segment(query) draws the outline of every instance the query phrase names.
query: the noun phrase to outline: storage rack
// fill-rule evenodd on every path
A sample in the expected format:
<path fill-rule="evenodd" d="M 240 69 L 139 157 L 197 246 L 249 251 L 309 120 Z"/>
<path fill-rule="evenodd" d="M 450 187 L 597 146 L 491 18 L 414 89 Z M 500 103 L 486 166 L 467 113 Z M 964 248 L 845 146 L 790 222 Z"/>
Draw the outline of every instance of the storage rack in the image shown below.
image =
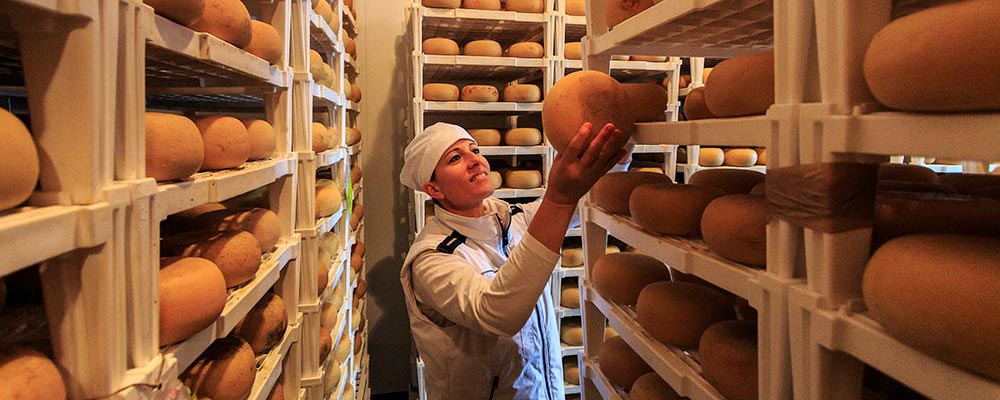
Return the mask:
<path fill-rule="evenodd" d="M 0 22 L 13 28 L 4 39 L 2 79 L 10 96 L 27 99 L 36 146 L 49 160 L 43 163 L 41 185 L 26 205 L 0 215 L 0 245 L 5 256 L 0 266 L 1 277 L 39 263 L 49 328 L 47 334 L 71 398 L 173 398 L 191 395 L 177 377 L 216 339 L 226 336 L 270 289 L 285 299 L 288 327 L 278 346 L 259 358 L 251 398 L 264 399 L 280 379 L 287 398 L 322 398 L 322 393 L 308 393 L 298 383 L 313 366 L 304 356 L 317 352 L 307 344 L 318 344 L 310 321 L 316 298 L 306 290 L 315 275 L 315 255 L 305 253 L 316 244 L 309 234 L 347 223 L 350 209 L 319 221 L 300 212 L 312 203 L 315 168 L 342 166 L 345 173 L 357 152 L 341 148 L 318 154 L 310 152 L 308 125 L 299 120 L 313 107 L 313 97 L 328 110 L 343 109 L 340 90 L 313 90 L 307 64 L 309 40 L 329 55 L 340 54 L 341 37 L 312 12 L 310 2 L 245 0 L 252 17 L 274 25 L 285 45 L 282 59 L 273 65 L 208 34 L 195 32 L 162 17 L 138 0 L 73 1 L 9 0 L 1 7 Z M 201 204 L 226 200 L 257 190 L 280 219 L 281 240 L 264 255 L 260 269 L 252 282 L 230 291 L 223 313 L 213 324 L 186 340 L 161 349 L 158 345 L 158 292 L 161 222 L 171 215 Z M 155 183 L 145 172 L 144 114 L 147 110 L 182 113 L 193 117 L 215 115 L 265 119 L 275 128 L 278 149 L 269 159 L 249 162 L 236 169 L 199 173 L 182 182 Z M 36 311 L 22 314 L 37 333 L 45 330 L 45 316 Z M 350 260 L 350 248 L 345 245 L 340 259 Z M 6 309 L 4 319 L 22 310 Z M 345 302 L 344 315 L 350 316 L 350 302 Z"/>

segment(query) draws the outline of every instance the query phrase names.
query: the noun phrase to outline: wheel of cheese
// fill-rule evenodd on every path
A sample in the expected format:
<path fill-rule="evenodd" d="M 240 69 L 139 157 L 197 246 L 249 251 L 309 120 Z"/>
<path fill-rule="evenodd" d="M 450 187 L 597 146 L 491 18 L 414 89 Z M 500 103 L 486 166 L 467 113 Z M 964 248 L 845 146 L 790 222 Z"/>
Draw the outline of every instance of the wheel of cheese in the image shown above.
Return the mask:
<path fill-rule="evenodd" d="M 367 282 L 363 279 L 358 280 L 358 281 L 354 291 L 353 297 L 357 299 L 363 299 L 367 292 Z"/>
<path fill-rule="evenodd" d="M 344 303 L 346 294 L 346 290 L 343 284 L 339 284 L 334 287 L 332 295 L 330 297 L 330 302 L 331 306 L 334 309 L 339 311 L 342 307 Z"/>
<path fill-rule="evenodd" d="M 543 0 L 506 0 L 505 5 L 505 9 L 508 11 L 531 13 L 543 13 L 545 10 Z"/>
<path fill-rule="evenodd" d="M 57 366 L 47 357 L 42 353 L 26 347 L 11 345 L 4 345 L 0 352 L 0 398 L 7 399 L 66 399 L 66 385 Z"/>
<path fill-rule="evenodd" d="M 503 100 L 506 102 L 516 102 L 529 103 L 541 101 L 541 90 L 537 85 L 525 84 L 513 84 L 515 85 L 505 86 L 503 93 Z"/>
<path fill-rule="evenodd" d="M 364 264 L 363 261 L 363 256 L 356 254 L 352 254 L 351 260 L 351 268 L 356 274 L 362 269 Z"/>
<path fill-rule="evenodd" d="M 320 218 L 332 215 L 342 208 L 343 204 L 343 194 L 339 185 L 331 180 L 322 179 L 317 181 L 316 186 L 315 201 L 316 218 Z"/>
<path fill-rule="evenodd" d="M 543 140 L 542 133 L 538 128 L 514 128 L 507 131 L 504 135 L 504 144 L 512 146 L 536 146 L 542 144 Z"/>
<path fill-rule="evenodd" d="M 511 45 L 511 46 L 508 50 L 508 57 L 527 58 L 542 58 L 544 55 L 544 49 L 541 44 L 533 42 L 522 42 Z M 508 1 L 508 6 L 511 4 L 509 0 Z"/>
<path fill-rule="evenodd" d="M 564 284 L 561 288 L 561 297 L 560 305 L 566 308 L 575 309 L 580 307 L 580 290 L 578 285 L 570 284 Z"/>
<path fill-rule="evenodd" d="M 637 320 L 650 335 L 663 343 L 687 349 L 696 349 L 703 332 L 714 323 L 736 318 L 731 299 L 728 295 L 702 285 L 679 282 L 658 282 L 646 286 L 639 295 L 636 310 Z"/>
<path fill-rule="evenodd" d="M 146 175 L 160 181 L 167 181 L 184 179 L 195 173 L 201 168 L 205 155 L 205 148 L 201 132 L 196 124 L 185 116 L 147 112 L 145 118 Z M 0 126 L 11 127 L 3 130 L 9 137 L 7 143 L 13 143 L 13 151 L 3 158 L 0 164 L 15 163 L 21 172 L 0 174 L 0 180 L 15 179 L 18 180 L 0 185 L 4 189 L 0 197 L 5 197 L 0 203 L 0 209 L 8 208 L 25 200 L 34 188 L 38 178 L 38 159 L 34 144 L 30 135 L 24 127 L 15 117 L 0 109 Z M 12 166 L 2 165 L 0 171 L 13 171 Z M 6 201 L 8 193 L 18 195 Z M 15 199 L 21 199 L 11 204 Z"/>
<path fill-rule="evenodd" d="M 774 68 L 774 52 L 769 52 L 751 55 L 734 57 L 717 64 L 712 73 L 713 78 L 706 82 L 705 96 L 706 104 L 711 113 L 719 117 L 731 117 L 764 114 L 774 102 L 775 81 Z"/>
<path fill-rule="evenodd" d="M 310 72 L 315 82 L 325 81 L 328 77 L 328 73 L 324 66 L 327 65 L 324 61 L 321 54 L 315 50 L 309 49 L 309 54 Z"/>
<path fill-rule="evenodd" d="M 878 175 L 878 180 L 918 182 L 931 183 L 937 183 L 938 179 L 938 175 L 931 169 L 920 165 L 891 163 L 884 163 L 879 166 Z"/>
<path fill-rule="evenodd" d="M 560 338 L 562 342 L 570 346 L 583 346 L 583 330 L 579 319 L 575 318 L 566 318 L 562 320 L 560 330 Z"/>
<path fill-rule="evenodd" d="M 241 0 L 204 0 L 204 8 L 201 17 L 189 26 L 192 30 L 209 33 L 239 48 L 246 48 L 250 43 L 252 38 L 251 19 L 249 12 Z"/>
<path fill-rule="evenodd" d="M 265 252 L 271 250 L 277 243 L 281 235 L 280 221 L 275 213 L 269 209 L 257 208 L 229 208 L 205 213 L 194 219 L 191 225 L 198 230 L 211 230 L 222 231 L 233 230 L 249 232 L 255 237 L 261 250 Z"/>
<path fill-rule="evenodd" d="M 351 57 L 356 58 L 357 56 L 357 46 L 355 40 L 348 35 L 344 33 L 343 37 L 345 53 L 346 51 Z"/>
<path fill-rule="evenodd" d="M 633 384 L 629 393 L 629 400 L 680 400 L 687 399 L 678 394 L 664 381 L 654 372 L 641 375 Z"/>
<path fill-rule="evenodd" d="M 531 189 L 541 187 L 542 183 L 542 176 L 540 171 L 534 170 L 510 170 L 505 173 L 503 180 L 507 187 L 518 189 Z"/>
<path fill-rule="evenodd" d="M 352 185 L 357 186 L 363 178 L 363 172 L 361 168 L 358 164 L 352 164 L 350 171 L 350 176 Z"/>
<path fill-rule="evenodd" d="M 715 167 L 723 165 L 725 161 L 725 153 L 721 148 L 709 147 L 699 147 L 699 165 L 707 167 Z"/>
<path fill-rule="evenodd" d="M 679 77 L 679 88 L 688 88 L 691 82 L 691 75 L 685 74 L 684 74 Z M 667 78 L 666 77 L 664 81 L 665 83 Z"/>
<path fill-rule="evenodd" d="M 755 185 L 751 190 L 749 194 L 751 195 L 758 196 L 765 196 L 766 194 L 766 185 L 765 183 L 762 183 Z"/>
<path fill-rule="evenodd" d="M 705 91 L 704 87 L 699 87 L 690 91 L 686 97 L 683 105 L 684 115 L 687 120 L 695 120 L 716 118 L 707 107 L 705 100 Z"/>
<path fill-rule="evenodd" d="M 352 84 L 351 89 L 350 96 L 349 100 L 355 103 L 360 103 L 362 99 L 362 93 L 359 86 L 357 85 Z"/>
<path fill-rule="evenodd" d="M 206 259 L 191 257 L 187 258 L 171 257 L 160 259 L 159 284 L 159 343 L 161 347 L 182 341 L 213 324 L 221 314 L 226 302 L 226 281 L 218 266 Z"/>
<path fill-rule="evenodd" d="M 251 144 L 251 148 L 248 160 L 257 160 L 269 158 L 276 151 L 276 137 L 273 126 L 265 120 L 255 119 L 243 119 L 241 121 L 247 129 Z"/>
<path fill-rule="evenodd" d="M 648 172 L 652 173 L 663 174 L 665 173 L 663 169 L 659 167 L 634 167 L 636 168 L 631 168 L 630 167 L 629 172 Z"/>
<path fill-rule="evenodd" d="M 246 162 L 249 157 L 251 146 L 250 136 L 246 128 L 241 121 L 235 118 L 226 116 L 210 116 L 196 120 L 195 124 L 200 130 L 204 146 L 204 160 L 200 170 L 217 170 L 237 167 Z"/>
<path fill-rule="evenodd" d="M 751 170 L 727 169 L 711 169 L 709 170 L 700 170 L 693 174 L 688 181 L 688 184 L 698 186 L 718 188 L 727 194 L 748 194 L 756 185 L 764 182 L 765 178 L 765 174 Z"/>
<path fill-rule="evenodd" d="M 446 38 L 431 38 L 424 40 L 422 45 L 424 54 L 435 55 L 460 55 L 460 50 L 458 44 L 454 40 Z"/>
<path fill-rule="evenodd" d="M 247 341 L 256 355 L 264 354 L 281 342 L 286 330 L 288 321 L 284 301 L 278 295 L 269 292 L 264 294 L 260 301 L 253 307 L 239 324 L 234 328 L 233 333 Z"/>
<path fill-rule="evenodd" d="M 651 62 L 664 62 L 668 61 L 668 57 L 664 56 L 652 56 L 632 55 L 630 57 L 630 61 Z"/>
<path fill-rule="evenodd" d="M 241 231 L 197 231 L 171 236 L 163 239 L 161 245 L 161 253 L 166 256 L 200 257 L 208 260 L 217 265 L 225 278 L 227 288 L 236 287 L 253 279 L 261 263 L 261 251 L 257 240 L 252 234 Z"/>
<path fill-rule="evenodd" d="M 585 70 L 572 73 L 558 81 L 547 94 L 542 113 L 543 129 L 551 144 L 559 153 L 563 150 L 585 122 L 592 122 L 594 130 L 599 130 L 609 122 L 630 136 L 634 128 L 634 118 L 628 109 L 628 102 L 623 88 L 615 79 L 604 73 L 590 70 Z"/>
<path fill-rule="evenodd" d="M 574 16 L 586 16 L 586 4 L 585 0 L 566 0 L 566 9 L 565 11 L 567 15 Z"/>
<path fill-rule="evenodd" d="M 635 122 L 666 121 L 665 110 L 668 102 L 666 90 L 661 86 L 657 84 L 639 83 L 621 84 L 625 91 L 629 109 L 634 115 Z"/>
<path fill-rule="evenodd" d="M 217 400 L 238 400 L 248 398 L 251 392 L 256 373 L 256 363 L 252 348 L 242 339 L 236 336 L 228 336 L 217 340 L 185 371 L 179 376 L 180 380 L 200 398 L 207 397 Z"/>
<path fill-rule="evenodd" d="M 937 179 L 938 183 L 954 188 L 959 193 L 966 194 L 970 194 L 978 189 L 991 186 L 1000 185 L 1000 178 L 995 171 L 993 175 L 981 174 L 941 174 Z"/>
<path fill-rule="evenodd" d="M 634 189 L 629 201 L 630 214 L 635 222 L 645 229 L 658 234 L 696 237 L 701 235 L 701 224 L 702 214 L 704 210 L 712 200 L 725 194 L 722 190 L 716 188 L 691 185 L 657 184 L 651 184 L 638 187 Z"/>
<path fill-rule="evenodd" d="M 473 138 L 479 146 L 498 146 L 501 142 L 501 134 L 499 130 L 493 129 L 471 129 L 467 131 Z"/>
<path fill-rule="evenodd" d="M 330 136 L 329 128 L 318 122 L 312 122 L 312 151 L 319 153 L 328 150 L 332 145 L 332 139 Z"/>
<path fill-rule="evenodd" d="M 717 323 L 709 327 L 700 338 L 699 357 L 702 367 L 702 376 L 729 400 L 758 400 L 758 329 L 755 321 L 743 321 L 731 320 Z"/>
<path fill-rule="evenodd" d="M 463 54 L 469 56 L 479 56 L 498 57 L 502 56 L 502 47 L 498 42 L 491 40 L 475 40 L 465 44 L 463 48 Z"/>
<path fill-rule="evenodd" d="M 500 0 L 462 0 L 462 8 L 470 9 L 493 10 L 497 11 L 501 9 L 501 4 Z"/>
<path fill-rule="evenodd" d="M 329 394 L 333 392 L 333 390 L 339 387 L 339 384 L 342 377 L 340 366 L 339 365 L 328 369 L 324 377 L 324 394 Z"/>
<path fill-rule="evenodd" d="M 977 373 L 995 381 L 1000 379 L 1000 321 L 996 317 L 998 301 L 996 297 L 1000 290 L 1000 239 L 953 235 L 912 235 L 892 240 L 878 249 L 867 264 L 862 285 L 864 299 L 872 317 L 882 325 L 888 333 L 905 343 L 945 362 Z"/>
<path fill-rule="evenodd" d="M 751 167 L 757 163 L 757 152 L 752 149 L 729 149 L 724 151 L 724 165 L 739 167 Z"/>
<path fill-rule="evenodd" d="M 333 328 L 336 324 L 338 317 L 339 309 L 335 308 L 331 302 L 324 302 L 322 308 L 320 316 L 321 327 Z"/>
<path fill-rule="evenodd" d="M 654 5 L 654 0 L 609 0 L 606 4 L 604 19 L 608 27 L 612 28 L 618 24 L 638 14 Z"/>
<path fill-rule="evenodd" d="M 246 46 L 246 51 L 267 61 L 273 64 L 280 64 L 284 49 L 284 44 L 277 30 L 269 24 L 256 20 L 251 20 L 251 42 Z"/>
<path fill-rule="evenodd" d="M 347 136 L 345 144 L 348 146 L 352 146 L 358 143 L 362 140 L 362 131 L 355 127 L 348 127 L 347 132 Z"/>
<path fill-rule="evenodd" d="M 642 359 L 621 337 L 615 336 L 616 337 L 606 338 L 601 347 L 599 362 L 599 367 L 601 371 L 608 379 L 613 384 L 627 391 L 630 390 L 633 384 L 640 376 L 653 371 Z"/>
<path fill-rule="evenodd" d="M 347 334 L 343 334 L 334 352 L 335 361 L 338 365 L 343 363 L 346 359 L 353 349 L 351 342 L 351 335 Z"/>
<path fill-rule="evenodd" d="M 722 196 L 712 201 L 704 211 L 701 223 L 701 230 L 705 242 L 712 251 L 726 259 L 756 267 L 764 267 L 767 261 L 766 257 L 767 203 L 763 196 L 737 194 Z"/>
<path fill-rule="evenodd" d="M 489 85 L 467 85 L 462 88 L 461 93 L 461 101 L 480 102 L 495 102 L 499 100 L 499 92 L 496 87 Z"/>
<path fill-rule="evenodd" d="M 333 349 L 333 340 L 331 330 L 330 328 L 324 327 L 321 326 L 319 334 L 320 350 L 320 364 L 322 365 L 327 359 L 329 355 Z"/>
<path fill-rule="evenodd" d="M 757 160 L 756 165 L 767 165 L 767 149 L 765 148 L 758 148 L 754 149 L 757 154 Z"/>
<path fill-rule="evenodd" d="M 629 198 L 635 188 L 647 184 L 668 184 L 673 183 L 670 178 L 662 173 L 630 171 L 626 172 L 610 173 L 600 178 L 591 190 L 591 200 L 598 206 L 612 213 L 630 215 L 629 208 Z"/>
<path fill-rule="evenodd" d="M 563 247 L 561 254 L 562 259 L 561 264 L 564 267 L 569 267 L 571 268 L 583 266 L 584 262 L 583 253 L 582 248 L 576 247 Z"/>
<path fill-rule="evenodd" d="M 154 8 L 155 13 L 184 26 L 190 25 L 200 19 L 203 13 L 205 5 L 205 0 L 143 0 L 143 3 Z"/>
<path fill-rule="evenodd" d="M 356 230 L 360 224 L 364 216 L 363 211 L 363 206 L 359 204 L 354 206 L 352 210 L 350 223 L 350 227 L 352 231 Z"/>
<path fill-rule="evenodd" d="M 449 83 L 429 83 L 424 86 L 424 100 L 431 101 L 458 101 L 458 87 Z"/>
<path fill-rule="evenodd" d="M 580 372 L 578 364 L 574 361 L 567 362 L 565 357 L 563 362 L 564 380 L 565 385 L 580 385 Z"/>
<path fill-rule="evenodd" d="M 1000 109 L 1000 100 L 995 97 L 1000 85 L 994 78 L 1000 71 L 1000 48 L 995 44 L 995 34 L 990 31 L 999 15 L 996 0 L 955 3 L 926 9 L 895 20 L 884 27 L 873 37 L 864 56 L 863 67 L 865 80 L 874 97 L 881 103 L 892 108 L 909 111 L 967 111 Z M 963 78 L 953 81 L 939 79 L 946 74 L 961 74 Z M 962 21 L 953 27 L 942 27 L 943 21 Z M 928 60 L 917 66 L 906 61 L 915 59 Z M 970 64 L 965 60 L 977 60 L 975 64 Z M 978 43 L 990 43 L 985 46 Z"/>
<path fill-rule="evenodd" d="M 445 8 L 457 8 L 461 7 L 461 0 L 422 0 L 421 4 L 426 7 Z"/>
<path fill-rule="evenodd" d="M 874 218 L 873 243 L 876 247 L 895 238 L 915 234 L 955 234 L 1000 237 L 1000 200 L 931 193 L 893 193 L 879 195 L 877 199 Z"/>
<path fill-rule="evenodd" d="M 644 287 L 652 283 L 671 280 L 668 268 L 661 262 L 652 257 L 635 253 L 624 253 L 620 252 L 606 255 L 599 258 L 593 267 L 592 280 L 595 289 L 606 299 L 625 305 L 634 305 Z"/>
<path fill-rule="evenodd" d="M 492 188 L 495 190 L 501 188 L 503 184 L 503 179 L 501 174 L 497 171 L 489 171 L 489 178 L 491 182 Z"/>
<path fill-rule="evenodd" d="M 582 60 L 582 46 L 581 42 L 569 42 L 564 45 L 564 58 L 568 60 Z"/>

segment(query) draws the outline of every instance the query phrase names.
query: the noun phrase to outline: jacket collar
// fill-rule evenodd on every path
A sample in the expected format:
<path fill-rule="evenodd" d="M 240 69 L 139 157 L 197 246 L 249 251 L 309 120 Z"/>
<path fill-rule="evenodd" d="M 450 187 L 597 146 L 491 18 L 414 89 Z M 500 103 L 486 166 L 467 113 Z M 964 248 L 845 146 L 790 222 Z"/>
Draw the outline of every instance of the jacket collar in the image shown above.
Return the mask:
<path fill-rule="evenodd" d="M 486 214 L 480 217 L 468 217 L 462 216 L 449 212 L 435 204 L 435 219 L 441 223 L 446 227 L 455 231 L 473 240 L 496 240 L 501 237 L 502 232 L 497 220 L 498 214 L 504 226 L 510 226 L 510 207 L 507 202 L 491 197 L 483 201 L 487 209 Z"/>

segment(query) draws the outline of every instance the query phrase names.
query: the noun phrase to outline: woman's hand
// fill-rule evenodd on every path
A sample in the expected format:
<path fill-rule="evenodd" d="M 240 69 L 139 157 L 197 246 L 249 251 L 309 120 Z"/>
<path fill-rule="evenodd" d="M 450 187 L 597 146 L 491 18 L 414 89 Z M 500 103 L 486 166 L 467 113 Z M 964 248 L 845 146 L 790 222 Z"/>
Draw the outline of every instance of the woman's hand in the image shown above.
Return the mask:
<path fill-rule="evenodd" d="M 595 183 L 613 167 L 615 163 L 626 158 L 628 151 L 623 148 L 629 137 L 609 122 L 600 131 L 594 134 L 591 123 L 587 122 L 583 124 L 563 152 L 557 154 L 551 168 L 545 198 L 555 204 L 575 206 L 581 197 L 588 192 Z"/>

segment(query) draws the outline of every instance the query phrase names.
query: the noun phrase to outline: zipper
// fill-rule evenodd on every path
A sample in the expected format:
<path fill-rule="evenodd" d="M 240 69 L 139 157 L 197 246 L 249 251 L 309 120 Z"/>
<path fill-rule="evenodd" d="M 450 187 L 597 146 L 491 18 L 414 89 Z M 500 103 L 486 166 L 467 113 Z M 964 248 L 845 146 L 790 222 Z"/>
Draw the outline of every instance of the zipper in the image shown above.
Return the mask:
<path fill-rule="evenodd" d="M 495 393 L 498 388 L 499 384 L 499 376 L 494 376 L 492 380 L 491 388 L 489 398 L 489 400 L 493 400 Z"/>
<path fill-rule="evenodd" d="M 536 324 L 538 328 L 539 337 L 542 343 L 542 349 L 543 379 L 545 383 L 546 391 L 546 398 L 551 400 L 551 391 L 549 379 L 550 371 L 548 363 L 549 353 L 545 332 L 542 325 L 541 319 L 541 315 L 538 304 L 537 302 L 534 309 L 536 317 Z"/>
<path fill-rule="evenodd" d="M 504 227 L 499 213 L 494 213 L 496 221 L 499 229 L 501 233 L 501 237 L 500 246 L 503 253 L 506 258 L 510 256 L 508 249 L 509 238 L 508 237 L 508 229 Z"/>

